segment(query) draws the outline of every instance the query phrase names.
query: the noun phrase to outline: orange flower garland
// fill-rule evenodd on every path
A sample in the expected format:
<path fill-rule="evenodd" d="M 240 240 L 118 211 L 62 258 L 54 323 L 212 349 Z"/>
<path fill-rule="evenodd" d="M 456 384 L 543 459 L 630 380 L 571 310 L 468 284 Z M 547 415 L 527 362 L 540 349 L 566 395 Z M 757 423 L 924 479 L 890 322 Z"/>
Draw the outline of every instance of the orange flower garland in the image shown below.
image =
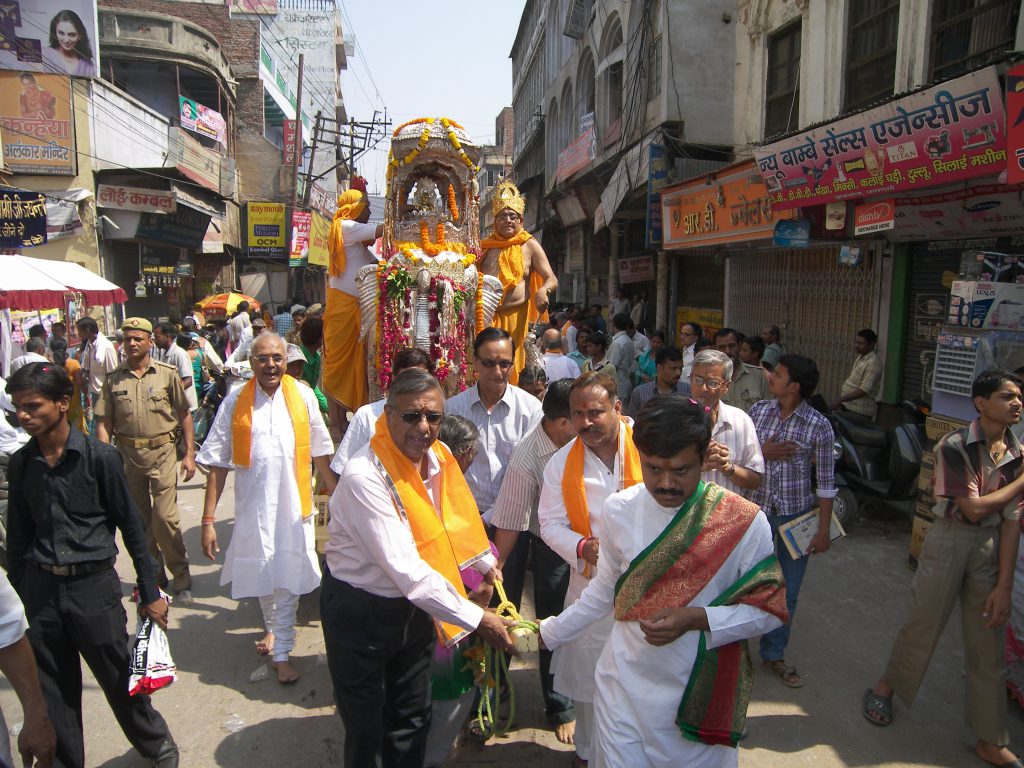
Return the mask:
<path fill-rule="evenodd" d="M 460 217 L 460 213 L 456 198 L 454 187 L 451 183 L 448 187 L 448 198 L 449 210 L 451 213 L 453 222 L 458 222 Z"/>
<path fill-rule="evenodd" d="M 420 225 L 421 247 L 424 252 L 431 256 L 435 256 L 446 249 L 444 225 L 443 222 L 439 222 L 436 227 L 436 236 L 433 242 L 430 239 L 427 223 L 421 220 Z"/>

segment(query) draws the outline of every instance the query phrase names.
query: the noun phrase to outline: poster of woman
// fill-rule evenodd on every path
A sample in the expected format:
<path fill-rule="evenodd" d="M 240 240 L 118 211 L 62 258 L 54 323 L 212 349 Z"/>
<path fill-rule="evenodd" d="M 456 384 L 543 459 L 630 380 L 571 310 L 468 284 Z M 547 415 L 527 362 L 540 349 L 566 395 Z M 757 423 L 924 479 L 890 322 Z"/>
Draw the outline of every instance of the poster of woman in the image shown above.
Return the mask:
<path fill-rule="evenodd" d="M 95 76 L 98 59 L 97 14 L 95 0 L 12 0 L 3 4 L 3 11 L 0 15 L 0 69 L 8 69 L 85 77 Z"/>

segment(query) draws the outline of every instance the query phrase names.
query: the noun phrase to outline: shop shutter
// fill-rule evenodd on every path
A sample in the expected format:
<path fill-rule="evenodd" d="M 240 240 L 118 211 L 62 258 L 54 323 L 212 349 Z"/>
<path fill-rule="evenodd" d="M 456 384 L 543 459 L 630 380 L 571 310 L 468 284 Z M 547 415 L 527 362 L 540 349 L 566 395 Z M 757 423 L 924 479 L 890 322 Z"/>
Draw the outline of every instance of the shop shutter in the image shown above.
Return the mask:
<path fill-rule="evenodd" d="M 725 281 L 724 257 L 714 251 L 688 250 L 680 252 L 679 287 L 677 298 L 677 306 L 682 307 L 686 306 L 707 309 L 723 309 Z"/>
<path fill-rule="evenodd" d="M 782 332 L 782 345 L 788 353 L 800 354 L 815 359 L 821 374 L 819 392 L 830 401 L 836 399 L 853 362 L 853 341 L 857 330 L 876 325 L 881 268 L 881 243 L 862 243 L 863 261 L 860 267 L 841 266 L 838 262 L 839 246 L 800 249 L 772 249 L 730 255 L 727 324 L 746 334 L 758 334 L 764 325 L 778 325 Z"/>

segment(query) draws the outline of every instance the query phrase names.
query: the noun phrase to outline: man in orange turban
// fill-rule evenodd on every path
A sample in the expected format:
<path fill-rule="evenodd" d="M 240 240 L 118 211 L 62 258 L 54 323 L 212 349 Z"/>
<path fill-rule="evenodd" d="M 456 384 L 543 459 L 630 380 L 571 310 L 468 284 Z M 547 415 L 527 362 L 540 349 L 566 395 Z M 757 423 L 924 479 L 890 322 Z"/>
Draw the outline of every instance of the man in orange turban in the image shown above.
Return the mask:
<path fill-rule="evenodd" d="M 550 296 L 556 291 L 558 284 L 543 249 L 533 236 L 522 228 L 526 202 L 511 180 L 505 180 L 498 185 L 493 198 L 494 228 L 492 236 L 483 240 L 480 245 L 485 251 L 481 266 L 483 273 L 499 277 L 504 291 L 502 302 L 495 314 L 492 324 L 508 332 L 514 341 L 515 362 L 508 381 L 514 385 L 518 382 L 519 373 L 526 365 L 524 342 L 528 327 L 539 320 L 546 320 Z"/>
<path fill-rule="evenodd" d="M 376 262 L 376 258 L 368 246 L 383 234 L 383 225 L 369 224 L 370 208 L 365 192 L 352 189 L 339 195 L 337 209 L 330 229 L 328 245 L 330 257 L 327 298 L 324 325 L 323 389 L 329 397 L 329 409 L 332 437 L 339 440 L 346 424 L 345 410 L 356 410 L 368 401 L 368 392 L 365 345 L 360 341 L 361 316 L 355 280 L 356 273 L 362 267 Z"/>

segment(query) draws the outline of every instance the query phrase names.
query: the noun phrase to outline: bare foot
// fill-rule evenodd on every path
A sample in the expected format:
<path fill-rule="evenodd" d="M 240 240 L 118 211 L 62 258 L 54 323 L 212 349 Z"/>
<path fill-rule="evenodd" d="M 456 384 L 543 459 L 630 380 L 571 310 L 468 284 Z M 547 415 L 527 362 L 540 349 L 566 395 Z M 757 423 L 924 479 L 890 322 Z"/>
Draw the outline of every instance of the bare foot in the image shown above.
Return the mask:
<path fill-rule="evenodd" d="M 1006 747 L 1002 747 L 982 740 L 978 740 L 976 746 L 976 753 L 981 760 L 996 766 L 1002 766 L 1011 764 L 1017 759 L 1016 755 Z"/>
<path fill-rule="evenodd" d="M 558 741 L 564 744 L 572 745 L 574 743 L 575 721 L 570 721 L 570 722 L 558 724 L 555 729 L 555 734 Z"/>
<path fill-rule="evenodd" d="M 268 655 L 272 653 L 275 645 L 275 636 L 269 631 L 262 640 L 255 642 L 256 652 L 261 655 Z"/>
<path fill-rule="evenodd" d="M 298 672 L 287 659 L 286 661 L 272 662 L 271 667 L 277 671 L 278 681 L 281 684 L 291 684 L 297 682 L 300 677 Z"/>

